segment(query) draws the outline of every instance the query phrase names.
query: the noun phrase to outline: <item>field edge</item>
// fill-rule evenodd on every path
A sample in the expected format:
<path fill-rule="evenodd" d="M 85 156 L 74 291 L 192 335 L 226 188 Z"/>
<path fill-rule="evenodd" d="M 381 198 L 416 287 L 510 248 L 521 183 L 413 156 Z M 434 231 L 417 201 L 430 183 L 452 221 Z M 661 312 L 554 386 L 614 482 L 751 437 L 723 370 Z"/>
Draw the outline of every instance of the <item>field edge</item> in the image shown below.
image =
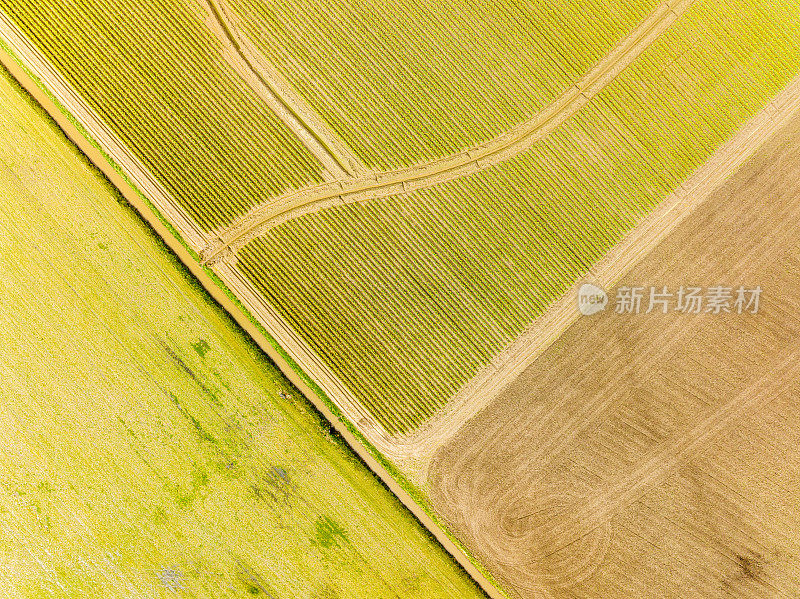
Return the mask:
<path fill-rule="evenodd" d="M 624 276 L 642 261 L 684 221 L 688 219 L 767 145 L 770 139 L 782 133 L 800 111 L 800 73 L 794 77 L 747 120 L 672 191 L 666 196 L 596 263 L 520 334 L 508 344 L 485 366 L 453 395 L 446 406 L 411 434 L 397 442 L 398 452 L 391 457 L 413 481 L 423 485 L 427 478 L 427 468 L 435 453 L 456 436 L 457 432 L 513 383 L 517 376 L 565 333 L 581 316 L 577 302 L 579 288 L 586 283 L 597 285 L 607 291 L 612 290 Z"/>
<path fill-rule="evenodd" d="M 81 124 L 50 92 L 44 83 L 16 55 L 4 40 L 0 38 L 0 64 L 50 117 L 93 166 L 99 170 L 149 225 L 207 292 L 251 338 L 256 345 L 274 362 L 279 369 L 308 399 L 341 436 L 350 448 L 414 516 L 433 537 L 455 560 L 491 599 L 506 599 L 510 597 L 488 572 L 448 530 L 432 510 L 427 499 L 416 486 L 377 450 L 344 415 L 335 404 L 314 381 L 277 342 L 267 329 L 254 317 L 215 273 L 208 267 L 201 264 L 199 255 L 183 238 L 178 231 L 127 175 L 122 167 L 115 162 L 91 136 Z"/>

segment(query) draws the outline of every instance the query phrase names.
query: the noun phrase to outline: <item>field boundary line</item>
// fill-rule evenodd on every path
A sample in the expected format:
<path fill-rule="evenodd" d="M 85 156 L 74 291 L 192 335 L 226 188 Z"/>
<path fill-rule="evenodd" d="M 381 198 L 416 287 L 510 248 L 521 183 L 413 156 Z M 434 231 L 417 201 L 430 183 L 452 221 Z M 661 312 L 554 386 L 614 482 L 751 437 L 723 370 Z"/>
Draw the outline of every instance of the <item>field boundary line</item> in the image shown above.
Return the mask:
<path fill-rule="evenodd" d="M 257 95 L 302 142 L 309 151 L 316 157 L 335 180 L 365 175 L 370 171 L 333 131 L 323 121 L 310 105 L 295 91 L 290 83 L 271 65 L 263 58 L 260 52 L 245 36 L 240 34 L 233 15 L 223 0 L 199 0 L 208 13 L 207 25 L 223 47 L 223 55 L 227 62 L 246 82 Z"/>
<path fill-rule="evenodd" d="M 440 412 L 410 434 L 396 437 L 392 446 L 378 445 L 382 452 L 395 461 L 420 485 L 426 479 L 428 466 L 436 450 L 453 438 L 463 425 L 491 402 L 576 321 L 581 317 L 577 304 L 578 290 L 583 283 L 591 283 L 609 290 L 678 226 L 702 205 L 771 137 L 782 130 L 800 110 L 800 75 L 795 78 L 718 149 L 597 263 L 523 332 L 464 385 Z"/>
<path fill-rule="evenodd" d="M 351 204 L 408 193 L 431 187 L 482 171 L 514 157 L 548 135 L 583 108 L 646 50 L 693 4 L 696 0 L 667 0 L 659 6 L 576 83 L 528 120 L 486 142 L 445 157 L 398 170 L 379 172 L 347 180 L 339 180 L 293 191 L 254 207 L 226 228 L 216 232 L 214 239 L 201 252 L 202 263 L 211 264 L 228 259 L 248 243 L 273 228 L 290 220 L 334 206 Z"/>
<path fill-rule="evenodd" d="M 345 415 L 365 433 L 371 441 L 383 444 L 392 442 L 392 435 L 378 423 L 373 421 L 368 411 L 324 361 L 262 295 L 235 265 L 227 264 L 217 264 L 212 267 L 215 273 L 257 319 L 266 324 L 272 335 L 283 348 L 287 350 L 303 371 L 314 373 L 315 383 L 330 397 L 336 398 L 335 402 Z M 370 424 L 365 426 L 367 420 Z"/>
<path fill-rule="evenodd" d="M 170 193 L 161 185 L 141 162 L 60 74 L 10 19 L 6 13 L 0 9 L 0 37 L 28 68 L 44 82 L 52 95 L 87 131 L 99 146 L 101 152 L 105 153 L 118 167 L 124 169 L 126 174 L 157 206 L 160 211 L 169 216 L 171 223 L 178 228 L 194 251 L 199 251 L 208 241 L 208 236 L 195 223 Z"/>
<path fill-rule="evenodd" d="M 162 199 L 147 195 L 143 190 L 153 191 L 150 187 L 138 187 L 139 183 L 126 169 L 131 165 L 117 162 L 94 137 L 94 133 L 89 130 L 50 89 L 42 77 L 8 41 L 2 24 L 7 15 L 0 9 L 0 62 L 62 130 L 67 137 L 138 212 L 215 301 L 219 304 L 269 357 L 290 381 L 337 431 L 352 450 L 466 572 L 490 599 L 510 599 L 508 595 L 461 543 L 440 523 L 419 491 L 398 469 L 381 454 L 371 442 L 316 382 L 276 340 L 271 328 L 276 323 L 262 323 L 244 304 L 215 272 L 201 264 L 195 243 L 190 236 L 192 229 L 184 229 L 180 220 L 171 220 L 176 213 L 170 205 L 162 206 Z"/>

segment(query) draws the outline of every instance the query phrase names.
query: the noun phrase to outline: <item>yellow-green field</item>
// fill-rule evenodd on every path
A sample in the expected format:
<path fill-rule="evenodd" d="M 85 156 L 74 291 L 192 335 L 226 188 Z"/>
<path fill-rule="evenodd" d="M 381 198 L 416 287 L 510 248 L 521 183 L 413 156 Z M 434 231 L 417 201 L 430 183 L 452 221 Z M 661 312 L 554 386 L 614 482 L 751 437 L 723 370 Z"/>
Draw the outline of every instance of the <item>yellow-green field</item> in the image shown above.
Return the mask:
<path fill-rule="evenodd" d="M 582 111 L 529 151 L 494 168 L 417 193 L 331 209 L 297 219 L 270 232 L 241 250 L 239 264 L 264 294 L 309 341 L 390 433 L 412 430 L 439 408 L 473 375 L 561 295 L 732 134 L 800 71 L 800 2 L 754 1 L 735 5 L 721 0 L 700 0 Z"/>
<path fill-rule="evenodd" d="M 523 153 L 499 165 L 423 191 L 325 210 L 282 225 L 240 251 L 238 266 L 390 434 L 415 429 L 526 328 L 800 70 L 800 3 L 795 0 L 738 2 L 699 0 L 569 121 Z M 412 4 L 382 12 L 373 4 L 325 3 L 279 6 L 251 0 L 236 0 L 236 22 L 328 123 L 371 165 L 397 164 L 461 149 L 529 115 L 580 76 L 653 10 L 652 2 L 568 4 L 537 8 L 504 1 L 485 14 L 466 1 L 461 8 Z M 320 178 L 295 139 L 290 137 L 227 64 L 201 4 L 179 5 L 169 0 L 145 8 L 128 0 L 113 7 L 99 0 L 79 0 L 66 8 L 54 0 L 36 5 L 0 1 L 10 14 L 129 144 L 204 228 L 220 226 L 249 207 Z M 517 113 L 486 92 L 488 88 L 522 102 Z M 518 86 L 546 80 L 548 84 L 527 96 Z M 526 18 L 540 24 L 540 29 L 523 27 Z"/>
<path fill-rule="evenodd" d="M 572 85 L 658 5 L 659 0 L 561 0 L 557 2 L 527 2 L 504 0 L 491 2 L 424 0 L 295 0 L 288 2 L 270 2 L 262 0 L 221 0 L 235 8 L 240 28 L 369 166 L 391 168 L 457 152 L 503 132 L 525 120 Z"/>
<path fill-rule="evenodd" d="M 298 0 L 284 5 L 260 0 L 180 1 L 0 0 L 1 7 L 206 234 L 185 243 L 204 263 L 203 280 L 229 284 L 263 327 L 264 338 L 352 434 L 416 502 L 447 533 L 425 492 L 424 424 L 465 388 L 480 394 L 495 388 L 474 383 L 527 329 L 611 251 L 672 193 L 716 151 L 800 72 L 800 0 L 595 1 L 542 3 L 398 0 Z M 326 425 L 192 282 L 148 232 L 19 93 L 6 84 L 1 100 L 7 108 L 0 153 L 2 322 L 0 444 L 0 587 L 13 597 L 156 596 L 179 592 L 192 596 L 466 598 L 479 595 L 472 583 L 336 438 L 324 433 Z M 338 176 L 283 109 L 292 109 L 319 144 L 345 158 Z M 457 414 L 429 437 L 435 445 L 465 422 Z M 439 161 L 390 173 L 374 172 L 441 157 Z M 681 207 L 652 226 L 662 232 L 678 217 Z M 494 136 L 496 144 L 465 150 Z M 503 502 L 477 509 L 489 514 Z M 502 134 L 526 119 L 529 126 Z"/>
<path fill-rule="evenodd" d="M 221 226 L 251 206 L 289 189 L 321 181 L 321 165 L 222 57 L 220 45 L 204 23 L 200 8 L 179 0 L 161 0 L 157 2 L 82 0 L 66 3 L 61 0 L 12 1 L 0 0 L 0 5 L 50 62 L 204 230 Z"/>
<path fill-rule="evenodd" d="M 342 443 L 325 432 L 317 414 L 194 283 L 143 224 L 29 100 L 3 75 L 0 79 L 0 378 L 0 596 L 14 598 L 214 597 L 459 599 L 482 596 L 467 578 Z"/>

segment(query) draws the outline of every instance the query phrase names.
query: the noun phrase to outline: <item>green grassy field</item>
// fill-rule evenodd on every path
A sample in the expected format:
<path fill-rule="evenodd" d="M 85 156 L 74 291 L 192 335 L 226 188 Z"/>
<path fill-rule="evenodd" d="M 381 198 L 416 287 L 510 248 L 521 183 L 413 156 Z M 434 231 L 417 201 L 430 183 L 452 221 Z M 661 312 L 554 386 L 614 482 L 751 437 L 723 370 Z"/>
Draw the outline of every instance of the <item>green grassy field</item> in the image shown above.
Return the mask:
<path fill-rule="evenodd" d="M 321 181 L 321 165 L 225 61 L 218 42 L 204 23 L 200 8 L 175 0 L 155 2 L 80 0 L 66 4 L 60 0 L 28 2 L 0 0 L 0 5 L 67 80 L 197 222 L 205 230 L 224 225 L 251 206 L 287 190 Z"/>
<path fill-rule="evenodd" d="M 377 420 L 393 433 L 412 429 L 443 405 L 464 382 L 523 330 L 732 133 L 800 71 L 800 3 L 763 1 L 732 4 L 718 0 L 701 0 L 590 105 L 530 151 L 490 170 L 411 195 L 337 208 L 298 219 L 249 244 L 240 254 L 240 266 L 373 412 Z"/>
<path fill-rule="evenodd" d="M 132 210 L 121 201 L 52 124 L 3 74 L 0 82 L 0 377 L 0 596 L 12 598 L 161 597 L 370 598 L 459 599 L 482 596 L 442 550 L 340 441 L 328 434 L 317 414 L 192 280 Z"/>
<path fill-rule="evenodd" d="M 545 3 L 505 0 L 497 2 L 414 0 L 375 1 L 329 0 L 297 0 L 281 3 L 258 0 L 224 0 L 237 11 L 240 27 L 261 51 L 311 103 L 327 122 L 370 166 L 389 168 L 450 154 L 490 138 L 531 117 L 543 105 L 567 89 L 658 5 L 658 0 L 611 1 L 607 0 L 573 0 Z"/>

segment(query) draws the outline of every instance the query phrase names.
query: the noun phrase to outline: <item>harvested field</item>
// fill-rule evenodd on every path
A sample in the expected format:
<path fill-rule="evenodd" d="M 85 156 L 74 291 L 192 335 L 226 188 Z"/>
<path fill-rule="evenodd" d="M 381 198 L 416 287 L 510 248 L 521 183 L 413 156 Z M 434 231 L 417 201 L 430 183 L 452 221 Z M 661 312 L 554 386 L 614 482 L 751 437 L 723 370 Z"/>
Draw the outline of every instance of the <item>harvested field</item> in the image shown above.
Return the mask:
<path fill-rule="evenodd" d="M 695 286 L 762 287 L 763 293 L 758 314 L 718 313 L 616 314 L 612 309 L 580 320 L 461 431 L 434 459 L 428 483 L 434 508 L 471 551 L 519 597 L 795 597 L 800 591 L 800 457 L 799 440 L 800 304 L 800 246 L 796 234 L 800 220 L 800 118 L 774 140 L 627 275 L 619 286 Z"/>

